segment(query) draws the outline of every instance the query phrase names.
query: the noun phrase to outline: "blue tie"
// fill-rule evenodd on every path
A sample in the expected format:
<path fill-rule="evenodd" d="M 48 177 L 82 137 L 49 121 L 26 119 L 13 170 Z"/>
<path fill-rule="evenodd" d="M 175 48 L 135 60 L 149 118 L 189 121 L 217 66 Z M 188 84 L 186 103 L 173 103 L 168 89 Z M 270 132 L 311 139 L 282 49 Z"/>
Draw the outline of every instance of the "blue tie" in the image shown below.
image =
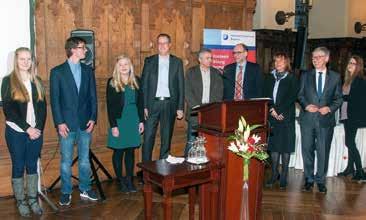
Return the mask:
<path fill-rule="evenodd" d="M 320 75 L 318 75 L 318 79 L 317 92 L 319 97 L 323 96 L 322 95 L 322 72 L 317 73 Z"/>

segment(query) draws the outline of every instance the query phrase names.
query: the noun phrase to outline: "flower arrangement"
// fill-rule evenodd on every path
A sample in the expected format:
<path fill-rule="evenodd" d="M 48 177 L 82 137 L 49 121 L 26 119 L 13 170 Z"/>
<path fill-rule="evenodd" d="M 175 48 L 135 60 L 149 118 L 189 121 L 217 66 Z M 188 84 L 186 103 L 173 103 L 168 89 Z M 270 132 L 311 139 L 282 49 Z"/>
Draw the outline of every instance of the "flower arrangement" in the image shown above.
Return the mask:
<path fill-rule="evenodd" d="M 251 135 L 251 131 L 263 125 L 248 125 L 243 115 L 239 119 L 239 124 L 238 129 L 236 129 L 234 134 L 228 137 L 230 144 L 228 147 L 228 149 L 237 155 L 243 158 L 243 181 L 248 181 L 249 177 L 249 164 L 251 158 L 256 158 L 262 161 L 266 160 L 269 156 L 265 150 L 266 144 L 264 143 L 260 144 L 261 137 L 255 134 Z"/>

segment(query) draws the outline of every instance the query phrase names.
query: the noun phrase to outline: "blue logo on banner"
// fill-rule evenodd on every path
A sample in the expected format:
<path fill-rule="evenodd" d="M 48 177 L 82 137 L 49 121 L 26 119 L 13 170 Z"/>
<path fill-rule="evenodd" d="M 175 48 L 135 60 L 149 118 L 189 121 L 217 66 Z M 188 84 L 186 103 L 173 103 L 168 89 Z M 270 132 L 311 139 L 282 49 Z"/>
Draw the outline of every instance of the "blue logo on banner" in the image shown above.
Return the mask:
<path fill-rule="evenodd" d="M 223 36 L 223 40 L 228 40 L 229 37 L 228 34 L 224 34 Z"/>

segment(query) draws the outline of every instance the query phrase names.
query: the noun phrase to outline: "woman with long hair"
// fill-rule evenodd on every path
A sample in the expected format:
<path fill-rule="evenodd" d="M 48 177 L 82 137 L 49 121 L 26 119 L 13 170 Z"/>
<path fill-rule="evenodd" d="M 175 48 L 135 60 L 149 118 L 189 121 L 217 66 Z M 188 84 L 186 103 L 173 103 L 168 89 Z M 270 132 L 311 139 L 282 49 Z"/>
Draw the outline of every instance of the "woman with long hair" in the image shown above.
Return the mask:
<path fill-rule="evenodd" d="M 344 176 L 353 175 L 353 180 L 365 180 L 365 175 L 362 168 L 361 159 L 360 154 L 356 146 L 355 139 L 357 132 L 358 128 L 366 127 L 366 104 L 364 98 L 365 93 L 366 95 L 366 82 L 363 67 L 364 69 L 364 63 L 362 58 L 358 56 L 354 55 L 349 60 L 345 73 L 345 77 L 343 87 L 344 102 L 341 109 L 341 120 L 344 124 L 345 136 L 345 143 L 348 149 L 348 163 L 346 169 L 342 172 L 337 175 L 340 176 Z"/>
<path fill-rule="evenodd" d="M 107 108 L 110 127 L 108 138 L 108 145 L 113 151 L 112 161 L 114 170 L 120 185 L 121 191 L 124 192 L 137 192 L 132 180 L 134 164 L 134 149 L 140 146 L 141 142 L 140 134 L 144 131 L 143 118 L 143 111 L 142 96 L 138 81 L 134 73 L 132 63 L 129 57 L 125 55 L 121 55 L 117 57 L 115 66 L 111 77 L 107 83 Z M 124 161 L 126 173 L 126 177 L 123 177 L 122 172 L 122 162 Z"/>
<path fill-rule="evenodd" d="M 298 82 L 296 76 L 291 73 L 290 59 L 288 55 L 280 52 L 275 54 L 273 58 L 274 66 L 274 70 L 266 78 L 264 82 L 264 97 L 272 98 L 268 109 L 270 113 L 269 120 L 271 127 L 271 134 L 269 138 L 268 151 L 270 152 L 272 164 L 272 176 L 266 184 L 267 187 L 272 187 L 275 182 L 280 178 L 280 189 L 285 189 L 287 185 L 287 178 L 290 155 L 295 149 L 295 102 L 297 98 L 298 86 Z M 281 168 L 281 173 L 280 175 L 278 169 L 280 158 L 282 163 Z"/>
<path fill-rule="evenodd" d="M 37 75 L 31 52 L 28 48 L 20 47 L 15 51 L 14 64 L 14 68 L 10 75 L 3 78 L 1 89 L 1 93 L 3 102 L 3 109 L 6 121 L 5 136 L 6 142 L 10 153 L 12 164 L 12 187 L 17 203 L 18 210 L 21 216 L 28 217 L 31 215 L 30 207 L 34 214 L 41 215 L 43 211 L 38 203 L 38 185 L 37 162 L 40 155 L 43 142 L 43 133 L 46 117 L 46 101 L 44 88 L 40 79 Z M 26 171 L 26 185 L 28 199 L 26 200 L 24 189 L 24 172 Z"/>

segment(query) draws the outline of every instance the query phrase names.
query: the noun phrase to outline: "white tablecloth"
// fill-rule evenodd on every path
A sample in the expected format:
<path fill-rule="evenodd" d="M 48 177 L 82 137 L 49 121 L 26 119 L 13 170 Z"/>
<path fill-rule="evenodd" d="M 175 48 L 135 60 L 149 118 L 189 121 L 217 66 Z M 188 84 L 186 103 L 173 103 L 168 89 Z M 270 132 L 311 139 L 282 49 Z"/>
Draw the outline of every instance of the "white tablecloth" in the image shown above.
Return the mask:
<path fill-rule="evenodd" d="M 345 148 L 345 144 L 344 129 L 343 124 L 338 124 L 335 128 L 332 142 L 330 151 L 328 171 L 327 176 L 335 176 L 346 168 L 348 159 L 348 152 L 346 146 Z M 301 138 L 300 125 L 296 120 L 296 129 L 295 152 L 291 156 L 290 160 L 289 167 L 293 167 L 296 169 L 303 169 L 303 162 L 301 150 Z M 358 129 L 356 137 L 356 144 L 361 156 L 362 165 L 364 166 L 366 161 L 366 128 Z M 316 159 L 315 162 L 316 165 Z"/>

